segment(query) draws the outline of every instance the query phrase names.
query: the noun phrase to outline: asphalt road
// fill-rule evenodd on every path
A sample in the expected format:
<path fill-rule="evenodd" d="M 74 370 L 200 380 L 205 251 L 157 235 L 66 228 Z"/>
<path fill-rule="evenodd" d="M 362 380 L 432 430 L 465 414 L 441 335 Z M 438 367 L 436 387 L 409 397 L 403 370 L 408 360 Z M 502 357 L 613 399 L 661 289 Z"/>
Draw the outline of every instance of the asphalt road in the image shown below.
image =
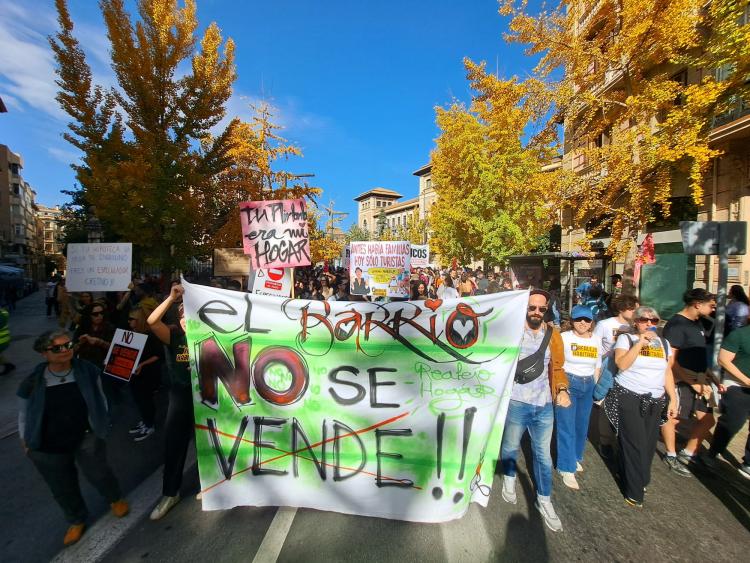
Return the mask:
<path fill-rule="evenodd" d="M 110 460 L 134 508 L 131 515 L 115 523 L 105 502 L 84 482 L 84 494 L 96 523 L 77 547 L 61 550 L 66 525 L 48 490 L 19 446 L 17 434 L 12 432 L 0 441 L 0 459 L 4 478 L 0 506 L 0 562 L 33 562 L 50 560 L 128 562 L 159 561 L 264 562 L 273 561 L 498 561 L 744 561 L 750 552 L 750 481 L 741 478 L 733 466 L 725 462 L 717 473 L 699 469 L 691 479 L 670 474 L 657 456 L 654 461 L 653 477 L 643 510 L 624 505 L 611 468 L 604 462 L 590 443 L 585 454 L 585 471 L 580 476 L 581 492 L 567 490 L 556 476 L 553 499 L 565 530 L 558 534 L 547 530 L 533 505 L 533 489 L 522 457 L 518 505 L 507 505 L 500 496 L 500 477 L 496 477 L 488 508 L 473 505 L 464 519 L 443 524 L 419 524 L 309 510 L 243 507 L 227 511 L 203 512 L 194 496 L 199 487 L 194 464 L 187 468 L 182 500 L 161 522 L 148 521 L 148 512 L 159 497 L 162 438 L 158 423 L 155 437 L 135 445 L 125 432 L 138 418 L 127 400 L 115 425 L 109 450 Z M 48 325 L 39 293 L 19 303 L 20 312 L 10 321 L 15 334 L 11 352 L 20 372 L 0 381 L 0 423 L 11 429 L 15 388 L 20 377 L 39 360 L 29 349 L 39 326 Z M 160 404 L 159 417 L 164 415 L 164 404 Z"/>

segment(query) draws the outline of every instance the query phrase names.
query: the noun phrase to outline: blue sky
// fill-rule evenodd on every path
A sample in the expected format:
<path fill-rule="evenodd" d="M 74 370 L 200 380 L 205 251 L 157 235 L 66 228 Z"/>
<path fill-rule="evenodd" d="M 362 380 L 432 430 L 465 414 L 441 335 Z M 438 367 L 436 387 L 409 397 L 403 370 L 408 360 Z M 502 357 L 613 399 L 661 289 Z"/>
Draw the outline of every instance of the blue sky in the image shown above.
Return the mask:
<path fill-rule="evenodd" d="M 352 198 L 371 187 L 384 186 L 411 198 L 417 195 L 417 179 L 411 173 L 428 162 L 438 132 L 435 122 L 435 106 L 470 98 L 461 59 L 486 60 L 489 68 L 505 76 L 528 74 L 533 62 L 522 54 L 522 46 L 505 44 L 502 38 L 508 21 L 497 13 L 496 0 L 385 0 L 375 1 L 293 0 L 198 0 L 198 16 L 202 29 L 212 20 L 237 43 L 236 60 L 238 75 L 228 113 L 249 119 L 248 102 L 266 99 L 276 108 L 277 119 L 285 128 L 282 134 L 302 148 L 305 157 L 289 161 L 287 168 L 298 173 L 315 173 L 314 184 L 323 188 L 322 204 L 334 199 L 337 209 L 350 213 L 343 226 L 356 221 L 356 207 Z M 38 201 L 48 206 L 65 202 L 61 189 L 69 189 L 75 181 L 69 163 L 78 157 L 74 148 L 61 138 L 67 119 L 55 103 L 54 62 L 44 37 L 56 30 L 53 0 L 0 0 L 0 93 L 10 112 L 0 116 L 0 141 L 24 156 L 24 178 L 36 188 Z M 101 15 L 94 0 L 69 0 L 70 10 L 97 80 L 105 85 L 114 83 L 107 61 L 108 44 Z"/>

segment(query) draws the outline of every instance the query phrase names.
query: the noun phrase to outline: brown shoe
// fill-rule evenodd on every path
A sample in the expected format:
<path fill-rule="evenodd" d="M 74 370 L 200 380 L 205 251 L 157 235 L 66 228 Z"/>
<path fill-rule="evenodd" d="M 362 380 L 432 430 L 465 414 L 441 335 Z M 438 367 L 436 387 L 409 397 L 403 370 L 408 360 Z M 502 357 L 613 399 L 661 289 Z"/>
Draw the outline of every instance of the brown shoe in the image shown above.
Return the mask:
<path fill-rule="evenodd" d="M 83 534 L 85 529 L 85 523 L 71 525 L 68 529 L 63 539 L 64 546 L 69 546 L 78 542 Z"/>
<path fill-rule="evenodd" d="M 111 503 L 111 510 L 114 515 L 119 518 L 126 516 L 129 512 L 129 506 L 126 500 L 121 499 Z"/>

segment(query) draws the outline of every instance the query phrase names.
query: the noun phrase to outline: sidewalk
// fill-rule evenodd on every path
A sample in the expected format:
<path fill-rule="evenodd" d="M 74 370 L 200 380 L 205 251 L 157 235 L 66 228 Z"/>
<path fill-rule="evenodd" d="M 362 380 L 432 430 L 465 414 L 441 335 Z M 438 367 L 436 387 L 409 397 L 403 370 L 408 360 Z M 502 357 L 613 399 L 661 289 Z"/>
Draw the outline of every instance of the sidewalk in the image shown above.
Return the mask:
<path fill-rule="evenodd" d="M 47 486 L 24 454 L 17 435 L 17 405 L 15 393 L 20 382 L 43 358 L 31 349 L 35 338 L 44 331 L 57 328 L 57 318 L 47 318 L 43 292 L 39 291 L 18 302 L 16 311 L 11 314 L 10 326 L 12 341 L 5 357 L 16 365 L 16 370 L 7 376 L 0 377 L 0 458 L 2 462 L 5 494 L 0 502 L 0 544 L 2 551 L 0 558 L 3 562 L 48 562 L 61 550 L 63 538 L 67 525 Z M 150 439 L 135 444 L 127 430 L 138 421 L 139 417 L 128 392 L 119 411 L 107 442 L 107 457 L 125 495 L 130 501 L 132 492 L 151 477 L 152 486 L 143 490 L 142 496 L 132 495 L 134 517 L 118 520 L 111 516 L 108 504 L 85 479 L 81 479 L 82 492 L 90 513 L 89 525 L 93 528 L 99 521 L 106 527 L 115 524 L 128 525 L 153 506 L 161 493 L 161 474 L 159 468 L 163 460 L 163 421 L 165 413 L 166 393 L 160 392 L 157 399 L 157 431 Z"/>
<path fill-rule="evenodd" d="M 0 440 L 17 431 L 17 412 L 16 391 L 20 383 L 43 359 L 32 347 L 37 336 L 47 330 L 58 328 L 57 320 L 55 316 L 46 317 L 45 292 L 40 290 L 17 302 L 16 310 L 11 312 L 9 325 L 11 333 L 11 343 L 9 347 L 4 353 L 6 360 L 16 365 L 16 370 L 9 375 L 0 377 Z"/>

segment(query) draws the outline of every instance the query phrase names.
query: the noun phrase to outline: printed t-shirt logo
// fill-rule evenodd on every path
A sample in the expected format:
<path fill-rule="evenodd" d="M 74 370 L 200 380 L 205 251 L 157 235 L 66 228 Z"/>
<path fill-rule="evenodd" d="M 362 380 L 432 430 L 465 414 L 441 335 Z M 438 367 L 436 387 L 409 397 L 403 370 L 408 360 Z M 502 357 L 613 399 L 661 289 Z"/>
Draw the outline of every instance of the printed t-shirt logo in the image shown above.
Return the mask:
<path fill-rule="evenodd" d="M 573 343 L 571 345 L 571 352 L 574 357 L 589 358 L 597 358 L 597 347 L 593 346 L 582 345 Z"/>
<path fill-rule="evenodd" d="M 639 355 L 647 357 L 664 359 L 665 357 L 663 348 L 661 346 L 657 348 L 647 347 L 642 348 Z"/>
<path fill-rule="evenodd" d="M 178 349 L 179 350 L 175 358 L 175 362 L 185 363 L 189 363 L 189 355 L 187 345 L 180 345 Z"/>

